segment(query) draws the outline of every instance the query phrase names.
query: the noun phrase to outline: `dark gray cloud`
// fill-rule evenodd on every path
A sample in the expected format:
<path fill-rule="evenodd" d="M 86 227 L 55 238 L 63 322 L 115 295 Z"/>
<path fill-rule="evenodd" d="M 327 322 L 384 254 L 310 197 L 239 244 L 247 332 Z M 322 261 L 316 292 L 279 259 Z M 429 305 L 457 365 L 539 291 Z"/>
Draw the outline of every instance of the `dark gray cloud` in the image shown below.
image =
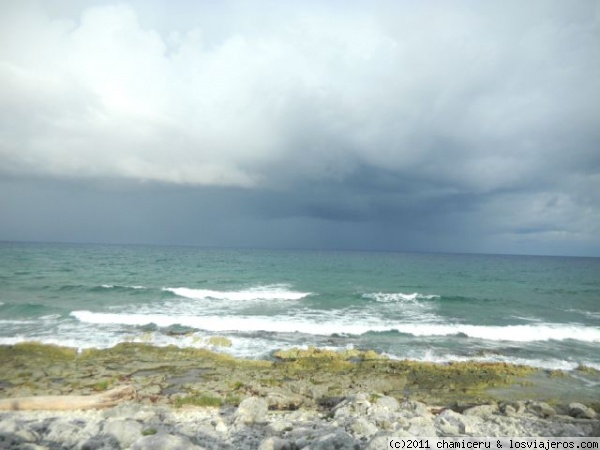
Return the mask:
<path fill-rule="evenodd" d="M 12 2 L 0 6 L 0 171 L 2 208 L 7 212 L 0 220 L 0 239 L 106 240 L 205 244 L 430 250 L 600 254 L 600 101 L 600 7 L 597 2 L 534 1 L 530 2 L 344 2 L 198 2 L 134 1 L 128 2 L 55 0 Z"/>

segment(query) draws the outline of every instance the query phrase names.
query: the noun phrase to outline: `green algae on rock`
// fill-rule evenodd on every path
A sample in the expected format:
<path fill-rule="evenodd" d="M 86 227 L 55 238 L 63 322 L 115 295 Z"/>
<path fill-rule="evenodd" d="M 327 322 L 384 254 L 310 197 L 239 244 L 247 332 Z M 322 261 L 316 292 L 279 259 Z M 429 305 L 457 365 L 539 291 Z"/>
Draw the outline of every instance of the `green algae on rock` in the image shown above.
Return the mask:
<path fill-rule="evenodd" d="M 273 361 L 239 359 L 204 349 L 154 346 L 142 343 L 123 343 L 109 349 L 89 349 L 78 352 L 74 349 L 30 343 L 0 347 L 0 358 L 4 362 L 0 369 L 0 396 L 63 394 L 85 394 L 122 384 L 134 384 L 141 402 L 169 404 L 202 401 L 202 395 L 220 399 L 223 403 L 231 404 L 249 396 L 258 396 L 266 398 L 271 409 L 317 408 L 334 404 L 343 398 L 359 392 L 425 401 L 430 404 L 447 405 L 457 402 L 470 403 L 484 403 L 495 399 L 492 388 L 512 386 L 525 392 L 535 392 L 527 387 L 527 382 L 542 377 L 548 378 L 542 370 L 502 363 L 459 362 L 448 364 L 392 360 L 374 352 L 352 349 L 340 352 L 316 348 L 283 350 L 275 352 Z"/>

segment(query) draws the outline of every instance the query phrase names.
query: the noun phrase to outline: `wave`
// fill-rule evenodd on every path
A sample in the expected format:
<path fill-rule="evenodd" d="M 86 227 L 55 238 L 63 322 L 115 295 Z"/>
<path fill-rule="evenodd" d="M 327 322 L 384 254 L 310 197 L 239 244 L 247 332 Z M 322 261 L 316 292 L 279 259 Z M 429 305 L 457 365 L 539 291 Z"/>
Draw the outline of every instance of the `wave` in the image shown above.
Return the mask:
<path fill-rule="evenodd" d="M 104 284 L 100 286 L 100 287 L 104 289 L 132 289 L 137 290 L 148 289 L 144 286 L 138 285 L 128 286 L 118 285 Z"/>
<path fill-rule="evenodd" d="M 413 302 L 419 300 L 429 300 L 441 297 L 438 295 L 432 295 L 422 294 L 417 292 L 409 294 L 401 293 L 387 293 L 379 292 L 377 293 L 371 293 L 363 294 L 362 297 L 368 299 L 374 300 L 378 302 L 386 303 L 399 302 Z"/>
<path fill-rule="evenodd" d="M 327 336 L 334 335 L 360 335 L 371 332 L 387 332 L 392 331 L 417 337 L 458 336 L 494 341 L 522 342 L 575 340 L 585 342 L 600 342 L 600 328 L 577 325 L 559 324 L 536 324 L 497 326 L 427 323 L 423 324 L 389 323 L 385 324 L 380 321 L 366 320 L 359 320 L 355 317 L 333 317 L 324 315 L 318 320 L 314 317 L 222 316 L 199 316 L 179 315 L 98 313 L 89 311 L 74 311 L 70 314 L 82 322 L 98 324 L 116 324 L 136 326 L 154 324 L 160 327 L 179 325 L 215 332 L 233 331 L 242 332 L 267 332 L 284 333 L 297 332 L 307 334 Z"/>
<path fill-rule="evenodd" d="M 210 299 L 239 301 L 260 300 L 299 300 L 312 294 L 308 292 L 289 291 L 285 285 L 268 285 L 239 291 L 222 291 L 202 289 L 195 289 L 182 287 L 176 288 L 167 287 L 162 289 L 181 297 L 199 300 Z"/>
<path fill-rule="evenodd" d="M 559 370 L 572 371 L 578 368 L 582 364 L 578 362 L 563 360 L 554 358 L 548 359 L 530 358 L 516 357 L 498 354 L 477 356 L 470 356 L 451 354 L 438 354 L 428 351 L 419 355 L 415 354 L 408 356 L 409 360 L 415 361 L 430 362 L 438 364 L 444 364 L 454 362 L 502 363 L 526 366 L 550 370 Z M 406 360 L 407 356 L 403 356 L 386 353 L 385 355 L 391 359 L 400 360 Z M 585 362 L 585 366 L 600 370 L 600 364 Z"/>

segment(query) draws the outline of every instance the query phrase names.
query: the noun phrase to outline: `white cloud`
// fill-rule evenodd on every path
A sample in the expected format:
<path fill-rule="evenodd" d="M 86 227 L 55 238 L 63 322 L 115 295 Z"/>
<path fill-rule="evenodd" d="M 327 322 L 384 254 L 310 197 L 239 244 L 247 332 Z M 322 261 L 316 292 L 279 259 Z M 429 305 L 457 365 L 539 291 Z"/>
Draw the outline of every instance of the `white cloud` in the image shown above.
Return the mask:
<path fill-rule="evenodd" d="M 305 179 L 341 181 L 362 165 L 437 181 L 464 191 L 488 192 L 548 181 L 560 167 L 563 149 L 577 139 L 576 157 L 584 166 L 597 135 L 587 136 L 595 127 L 589 117 L 600 117 L 600 107 L 594 100 L 600 90 L 599 25 L 584 5 L 566 8 L 561 2 L 534 3 L 526 7 L 512 2 L 483 6 L 479 3 L 458 2 L 435 4 L 382 2 L 378 5 L 328 5 L 281 6 L 256 12 L 240 3 L 228 3 L 229 7 L 189 6 L 200 22 L 194 26 L 190 18 L 152 23 L 143 4 L 109 3 L 82 8 L 81 14 L 64 15 L 68 5 L 50 15 L 42 3 L 21 2 L 3 5 L 0 17 L 0 171 L 19 175 L 38 174 L 60 177 L 112 177 L 198 185 L 271 186 Z M 149 2 L 156 22 L 158 2 Z M 205 14 L 217 25 L 206 25 Z"/>

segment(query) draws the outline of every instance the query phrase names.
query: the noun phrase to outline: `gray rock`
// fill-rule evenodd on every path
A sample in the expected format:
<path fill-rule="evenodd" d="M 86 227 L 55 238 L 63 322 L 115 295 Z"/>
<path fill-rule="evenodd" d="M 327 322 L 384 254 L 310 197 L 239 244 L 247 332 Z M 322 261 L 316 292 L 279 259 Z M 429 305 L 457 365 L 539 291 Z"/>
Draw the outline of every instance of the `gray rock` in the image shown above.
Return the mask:
<path fill-rule="evenodd" d="M 575 418 L 594 419 L 597 414 L 593 409 L 586 406 L 580 403 L 570 403 L 568 406 L 570 415 Z"/>
<path fill-rule="evenodd" d="M 284 394 L 279 392 L 269 392 L 266 397 L 267 402 L 270 409 L 279 410 L 293 410 L 298 409 L 302 405 L 304 401 L 302 396 L 288 393 Z"/>
<path fill-rule="evenodd" d="M 415 416 L 409 420 L 410 425 L 407 431 L 411 436 L 428 437 L 437 436 L 437 431 L 434 425 L 434 423 L 430 418 L 426 417 Z"/>
<path fill-rule="evenodd" d="M 387 396 L 383 396 L 378 399 L 376 403 L 371 406 L 371 414 L 378 414 L 393 413 L 399 410 L 400 406 L 399 402 L 395 398 Z"/>
<path fill-rule="evenodd" d="M 283 421 L 277 420 L 279 421 L 274 421 L 268 424 L 266 428 L 269 433 L 273 435 L 281 436 L 284 432 L 289 431 L 293 429 L 293 424 L 288 421 Z"/>
<path fill-rule="evenodd" d="M 122 448 L 113 436 L 96 436 L 98 437 L 93 437 L 85 441 L 81 441 L 76 447 L 77 450 L 113 450 L 117 449 Z"/>
<path fill-rule="evenodd" d="M 269 437 L 261 442 L 260 447 L 259 445 L 258 450 L 287 450 L 291 449 L 290 443 L 285 440 L 278 437 Z"/>
<path fill-rule="evenodd" d="M 474 431 L 476 419 L 478 418 L 465 416 L 450 409 L 446 409 L 439 414 L 435 419 L 435 423 L 441 430 L 444 429 L 451 433 L 458 431 L 456 434 L 470 434 Z"/>
<path fill-rule="evenodd" d="M 511 402 L 503 403 L 500 407 L 500 411 L 504 413 L 506 416 L 513 417 L 521 414 L 526 411 L 526 407 L 524 403 L 520 401 L 515 402 Z"/>
<path fill-rule="evenodd" d="M 336 418 L 358 416 L 362 415 L 366 415 L 370 409 L 371 404 L 368 400 L 368 396 L 363 393 L 356 394 L 358 395 L 348 397 L 333 408 L 334 416 Z"/>
<path fill-rule="evenodd" d="M 350 430 L 356 435 L 358 435 L 370 437 L 374 435 L 379 431 L 377 426 L 362 417 L 361 416 L 350 425 Z"/>
<path fill-rule="evenodd" d="M 21 428 L 21 427 L 14 418 L 4 416 L 0 416 L 0 433 L 14 433 Z"/>
<path fill-rule="evenodd" d="M 27 443 L 20 447 L 20 450 L 50 450 L 49 447 L 37 445 L 38 444 Z"/>
<path fill-rule="evenodd" d="M 310 450 L 356 450 L 360 448 L 359 444 L 347 433 L 342 431 L 337 431 L 322 436 L 310 443 Z"/>
<path fill-rule="evenodd" d="M 113 420 L 105 422 L 103 429 L 103 434 L 113 436 L 122 447 L 129 447 L 142 436 L 142 426 L 139 422 L 132 420 Z"/>
<path fill-rule="evenodd" d="M 81 441 L 87 440 L 91 436 L 86 436 L 82 435 L 82 426 L 62 419 L 58 419 L 49 425 L 49 430 L 45 440 L 59 442 L 65 444 L 68 446 L 74 446 Z"/>
<path fill-rule="evenodd" d="M 551 417 L 556 415 L 556 410 L 548 404 L 544 402 L 532 402 L 527 405 L 528 410 L 542 418 Z"/>
<path fill-rule="evenodd" d="M 427 406 L 423 403 L 416 401 L 405 401 L 399 405 L 399 409 L 402 413 L 408 417 L 424 416 L 431 415 Z"/>
<path fill-rule="evenodd" d="M 446 436 L 456 436 L 462 434 L 461 429 L 456 422 L 453 423 L 443 417 L 440 417 L 435 419 L 435 424 L 441 435 Z M 464 430 L 464 425 L 463 428 Z"/>
<path fill-rule="evenodd" d="M 388 439 L 391 437 L 399 437 L 395 434 L 386 434 L 384 435 L 380 435 L 373 437 L 365 449 L 366 450 L 379 450 L 388 448 Z"/>
<path fill-rule="evenodd" d="M 471 407 L 464 410 L 462 414 L 466 416 L 472 416 L 487 417 L 491 416 L 495 414 L 499 411 L 498 405 L 494 404 L 490 404 L 488 405 L 480 405 Z"/>
<path fill-rule="evenodd" d="M 168 434 L 156 434 L 158 435 L 144 436 L 139 439 L 131 445 L 131 450 L 199 450 L 203 447 L 196 446 L 187 438 L 180 436 L 176 436 Z"/>
<path fill-rule="evenodd" d="M 15 435 L 23 440 L 23 441 L 28 442 L 37 442 L 40 438 L 39 434 L 32 430 L 30 429 L 24 428 L 15 432 Z"/>
<path fill-rule="evenodd" d="M 251 397 L 242 401 L 238 407 L 237 411 L 235 413 L 235 422 L 246 424 L 261 423 L 266 422 L 266 417 L 268 409 L 268 404 L 265 399 L 258 397 Z"/>

